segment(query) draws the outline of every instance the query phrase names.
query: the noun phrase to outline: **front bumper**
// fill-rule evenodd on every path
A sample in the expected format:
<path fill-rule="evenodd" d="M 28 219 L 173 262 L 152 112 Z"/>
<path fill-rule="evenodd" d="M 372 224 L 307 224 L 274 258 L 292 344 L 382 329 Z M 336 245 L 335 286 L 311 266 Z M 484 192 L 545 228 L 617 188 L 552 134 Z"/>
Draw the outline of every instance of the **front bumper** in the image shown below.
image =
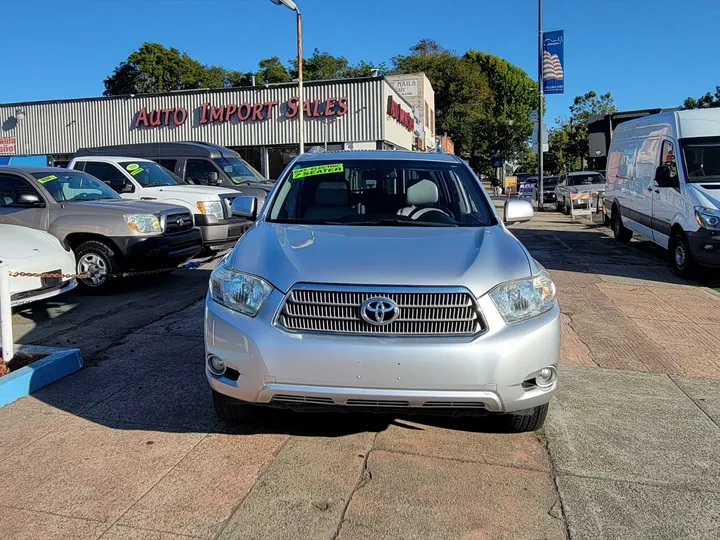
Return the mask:
<path fill-rule="evenodd" d="M 230 218 L 222 220 L 217 220 L 216 216 L 200 215 L 195 215 L 195 224 L 201 232 L 203 247 L 208 248 L 221 249 L 225 247 L 232 247 L 242 236 L 252 223 L 248 221 L 240 218 Z"/>
<path fill-rule="evenodd" d="M 117 237 L 113 238 L 124 255 L 125 265 L 130 270 L 169 267 L 178 265 L 196 256 L 202 249 L 201 233 L 196 227 L 182 232 L 152 236 L 137 236 Z"/>
<path fill-rule="evenodd" d="M 687 233 L 688 238 L 690 245 L 691 251 L 695 259 L 700 265 L 713 268 L 720 268 L 720 232 L 707 230 L 702 228 L 697 231 Z"/>
<path fill-rule="evenodd" d="M 560 327 L 558 307 L 532 320 L 513 326 L 506 325 L 487 295 L 478 301 L 489 328 L 486 333 L 474 338 L 398 338 L 289 333 L 273 324 L 274 316 L 283 299 L 282 293 L 274 291 L 257 317 L 251 318 L 228 309 L 207 298 L 205 314 L 205 354 L 220 356 L 229 370 L 222 376 L 216 376 L 206 369 L 209 384 L 216 391 L 243 401 L 255 403 L 285 403 L 386 408 L 455 409 L 479 408 L 492 412 L 520 411 L 547 403 L 555 392 L 557 381 L 548 388 L 522 385 L 544 367 L 557 366 L 560 346 Z"/>
<path fill-rule="evenodd" d="M 77 282 L 75 278 L 68 278 L 57 284 L 36 289 L 19 292 L 11 295 L 11 306 L 15 307 L 38 301 L 47 299 L 61 294 L 71 290 L 77 286 Z M 35 278 L 39 280 L 41 278 Z"/>

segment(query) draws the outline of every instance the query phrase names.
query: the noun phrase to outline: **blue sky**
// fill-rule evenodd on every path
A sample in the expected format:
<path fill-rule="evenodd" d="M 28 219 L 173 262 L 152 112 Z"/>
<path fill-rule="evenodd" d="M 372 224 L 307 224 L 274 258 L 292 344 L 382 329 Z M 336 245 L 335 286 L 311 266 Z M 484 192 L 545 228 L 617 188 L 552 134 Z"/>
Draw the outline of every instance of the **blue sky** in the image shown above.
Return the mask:
<path fill-rule="evenodd" d="M 266 0 L 8 0 L 3 7 L 3 40 L 7 54 L 1 60 L 0 103 L 102 95 L 104 77 L 144 41 L 154 41 L 183 50 L 201 62 L 247 71 L 256 69 L 258 59 L 276 55 L 285 60 L 295 55 L 295 30 L 293 13 Z M 566 114 L 573 97 L 588 90 L 612 93 L 620 110 L 679 106 L 687 95 L 698 96 L 720 85 L 720 59 L 716 42 L 720 17 L 720 1 L 708 0 L 544 0 L 544 30 L 565 29 L 565 95 L 548 97 L 548 121 Z M 525 69 L 534 78 L 537 74 L 537 4 L 536 0 L 297 0 L 304 16 L 304 45 L 309 54 L 315 48 L 358 61 L 379 62 L 406 51 L 418 40 L 428 37 L 459 53 L 475 49 L 498 55 Z"/>

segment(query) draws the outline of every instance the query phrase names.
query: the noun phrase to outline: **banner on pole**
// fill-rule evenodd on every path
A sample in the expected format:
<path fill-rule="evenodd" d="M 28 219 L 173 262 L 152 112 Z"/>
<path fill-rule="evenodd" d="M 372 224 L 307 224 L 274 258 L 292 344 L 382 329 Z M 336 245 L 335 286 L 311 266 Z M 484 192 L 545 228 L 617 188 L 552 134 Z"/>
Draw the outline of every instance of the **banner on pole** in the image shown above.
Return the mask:
<path fill-rule="evenodd" d="M 543 90 L 545 94 L 564 94 L 564 31 L 561 30 L 543 33 Z"/>

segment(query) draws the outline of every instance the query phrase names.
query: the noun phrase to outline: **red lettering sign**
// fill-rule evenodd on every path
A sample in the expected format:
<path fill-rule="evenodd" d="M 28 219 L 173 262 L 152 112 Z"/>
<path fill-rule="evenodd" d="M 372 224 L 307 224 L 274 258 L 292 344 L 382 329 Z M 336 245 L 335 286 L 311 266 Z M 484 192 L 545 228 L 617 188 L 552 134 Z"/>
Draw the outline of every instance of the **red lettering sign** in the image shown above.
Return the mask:
<path fill-rule="evenodd" d="M 0 154 L 15 154 L 17 151 L 17 141 L 16 137 L 8 137 L 6 138 L 0 138 Z"/>
<path fill-rule="evenodd" d="M 412 114 L 403 110 L 401 104 L 395 101 L 392 96 L 388 96 L 388 101 L 387 114 L 393 118 L 406 128 L 407 130 L 412 132 L 414 129 L 414 119 Z"/>
<path fill-rule="evenodd" d="M 278 101 L 264 102 L 221 105 L 217 107 L 209 103 L 202 103 L 199 107 L 198 124 L 206 124 L 231 121 L 236 117 L 238 121 L 260 121 L 273 118 L 273 110 L 276 106 L 280 105 Z M 156 127 L 173 125 L 178 126 L 184 124 L 189 116 L 186 108 L 178 108 L 160 109 L 148 111 L 146 107 L 142 107 L 135 116 L 135 127 Z M 309 117 L 332 116 L 344 116 L 348 111 L 347 97 L 333 98 L 325 100 L 305 100 L 303 107 L 305 116 Z M 300 104 L 298 97 L 291 97 L 280 110 L 288 119 L 297 116 Z M 401 110 L 398 114 L 408 114 Z"/>

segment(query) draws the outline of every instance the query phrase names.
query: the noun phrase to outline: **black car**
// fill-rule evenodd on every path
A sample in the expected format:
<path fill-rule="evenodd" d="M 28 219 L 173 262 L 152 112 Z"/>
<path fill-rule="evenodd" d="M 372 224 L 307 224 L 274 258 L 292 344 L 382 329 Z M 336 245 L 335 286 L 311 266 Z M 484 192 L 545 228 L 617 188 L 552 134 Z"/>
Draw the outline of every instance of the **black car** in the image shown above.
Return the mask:
<path fill-rule="evenodd" d="M 559 176 L 543 176 L 543 198 L 542 203 L 540 203 L 539 190 L 539 185 L 536 186 L 535 193 L 535 200 L 538 204 L 538 208 L 542 209 L 544 205 L 551 204 L 555 204 L 556 200 L 555 188 L 558 182 Z"/>

